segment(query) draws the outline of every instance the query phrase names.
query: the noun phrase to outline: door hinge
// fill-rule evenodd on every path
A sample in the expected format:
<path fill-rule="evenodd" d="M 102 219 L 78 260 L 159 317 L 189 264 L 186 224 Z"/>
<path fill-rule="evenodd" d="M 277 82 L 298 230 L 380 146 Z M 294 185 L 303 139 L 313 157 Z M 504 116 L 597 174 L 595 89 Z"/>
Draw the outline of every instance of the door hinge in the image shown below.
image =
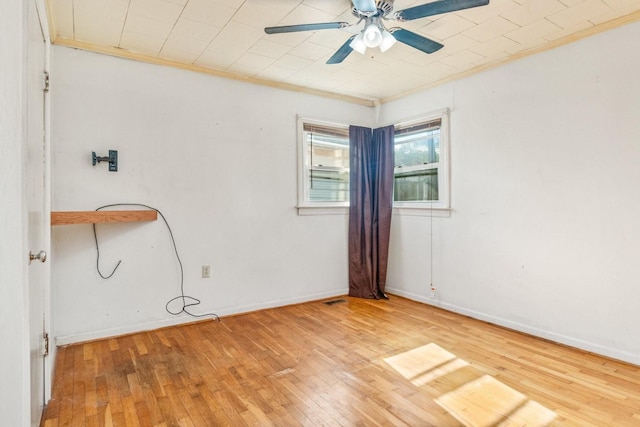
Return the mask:
<path fill-rule="evenodd" d="M 48 72 L 46 71 L 44 71 L 44 92 L 47 93 L 49 92 L 50 81 L 50 77 Z"/>
<path fill-rule="evenodd" d="M 43 335 L 43 356 L 45 357 L 49 355 L 49 334 L 45 332 Z"/>

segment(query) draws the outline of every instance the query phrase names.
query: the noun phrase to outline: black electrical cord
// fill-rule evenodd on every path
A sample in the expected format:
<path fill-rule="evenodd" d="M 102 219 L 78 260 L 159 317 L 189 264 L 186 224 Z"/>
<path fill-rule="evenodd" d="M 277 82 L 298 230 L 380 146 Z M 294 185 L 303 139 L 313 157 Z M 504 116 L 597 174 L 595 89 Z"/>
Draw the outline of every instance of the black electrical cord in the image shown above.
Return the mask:
<path fill-rule="evenodd" d="M 220 321 L 219 316 L 214 313 L 197 314 L 191 313 L 188 308 L 201 304 L 200 299 L 185 295 L 184 290 L 184 268 L 178 252 L 174 236 L 171 228 L 165 216 L 157 209 L 150 206 L 138 203 L 117 203 L 101 206 L 95 210 L 98 211 L 112 207 L 133 206 L 142 207 L 157 212 L 163 220 L 169 232 L 171 239 L 175 255 L 180 268 L 180 286 L 181 294 L 169 300 L 165 306 L 165 310 L 172 315 L 178 315 L 184 312 L 190 316 L 198 318 L 211 316 L 218 321 Z M 104 276 L 101 272 L 99 266 L 99 259 L 100 255 L 96 227 L 94 222 L 93 230 L 97 253 L 96 268 L 100 276 L 104 279 L 110 279 L 121 264 L 121 259 L 118 262 L 109 276 Z M 182 308 L 178 311 L 171 311 L 168 306 L 176 300 L 182 300 Z"/>

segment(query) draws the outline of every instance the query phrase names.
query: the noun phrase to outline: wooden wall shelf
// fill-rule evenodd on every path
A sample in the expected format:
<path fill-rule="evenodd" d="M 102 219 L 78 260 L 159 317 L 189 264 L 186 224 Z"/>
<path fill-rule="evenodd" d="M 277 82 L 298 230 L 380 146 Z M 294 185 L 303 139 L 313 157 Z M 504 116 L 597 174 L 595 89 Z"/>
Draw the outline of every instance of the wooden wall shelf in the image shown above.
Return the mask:
<path fill-rule="evenodd" d="M 133 222 L 142 221 L 153 221 L 157 220 L 157 211 L 153 210 L 119 210 L 115 211 L 61 211 L 51 212 L 51 225 L 91 224 L 100 223 Z"/>

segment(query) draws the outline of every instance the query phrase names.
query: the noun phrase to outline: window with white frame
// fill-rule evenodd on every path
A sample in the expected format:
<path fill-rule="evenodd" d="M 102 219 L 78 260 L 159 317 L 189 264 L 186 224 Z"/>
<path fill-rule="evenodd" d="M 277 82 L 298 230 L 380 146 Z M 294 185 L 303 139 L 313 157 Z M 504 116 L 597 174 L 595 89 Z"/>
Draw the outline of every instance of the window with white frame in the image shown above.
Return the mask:
<path fill-rule="evenodd" d="M 395 125 L 394 208 L 448 208 L 448 111 L 444 110 L 437 113 L 401 123 Z M 348 125 L 298 118 L 299 147 L 299 185 L 298 208 L 334 208 L 347 207 L 349 203 L 349 138 Z"/>
<path fill-rule="evenodd" d="M 423 118 L 409 122 L 396 125 L 394 142 L 395 148 L 394 189 L 394 207 L 448 207 L 447 186 L 448 177 L 447 158 L 447 129 L 448 115 L 445 111 L 435 116 Z"/>
<path fill-rule="evenodd" d="M 349 196 L 349 133 L 348 126 L 309 120 L 299 119 L 299 150 L 300 154 L 299 181 L 300 186 L 299 197 L 299 206 L 348 206 Z"/>

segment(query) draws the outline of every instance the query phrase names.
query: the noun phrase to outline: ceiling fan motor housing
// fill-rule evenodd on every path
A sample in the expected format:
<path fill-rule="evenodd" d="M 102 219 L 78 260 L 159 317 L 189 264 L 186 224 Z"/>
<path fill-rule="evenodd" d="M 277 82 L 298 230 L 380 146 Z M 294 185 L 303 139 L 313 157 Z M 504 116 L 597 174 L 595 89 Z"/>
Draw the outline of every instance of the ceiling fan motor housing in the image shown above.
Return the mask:
<path fill-rule="evenodd" d="M 373 16 L 385 17 L 393 11 L 393 6 L 394 0 L 376 0 L 376 12 L 364 12 L 358 9 L 354 6 L 352 10 L 353 15 L 359 18 L 365 18 Z"/>
<path fill-rule="evenodd" d="M 380 14 L 380 16 L 384 17 L 388 15 L 393 9 L 393 0 L 378 0 L 376 5 L 378 10 Z"/>

